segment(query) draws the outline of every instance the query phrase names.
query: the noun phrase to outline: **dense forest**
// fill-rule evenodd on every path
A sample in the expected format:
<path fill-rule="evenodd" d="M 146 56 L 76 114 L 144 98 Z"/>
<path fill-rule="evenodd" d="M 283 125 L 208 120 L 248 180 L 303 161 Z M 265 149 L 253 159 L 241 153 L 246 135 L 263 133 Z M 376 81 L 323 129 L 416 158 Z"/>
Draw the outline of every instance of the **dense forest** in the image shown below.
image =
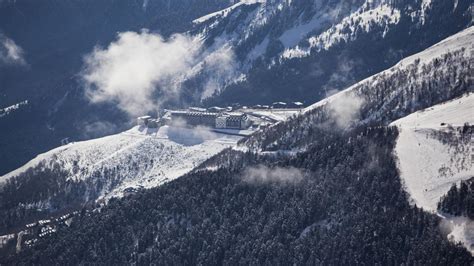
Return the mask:
<path fill-rule="evenodd" d="M 439 218 L 410 205 L 401 186 L 392 150 L 397 134 L 396 128 L 379 127 L 371 128 L 364 127 L 345 133 L 332 132 L 331 138 L 315 142 L 312 148 L 296 157 L 279 157 L 240 152 L 229 161 L 227 155 L 236 151 L 227 150 L 212 160 L 228 161 L 215 171 L 202 169 L 157 188 L 112 201 L 102 208 L 75 218 L 72 225 L 45 239 L 35 246 L 4 261 L 9 264 L 71 264 L 88 263 L 111 264 L 147 263 L 166 264 L 321 264 L 327 265 L 354 264 L 431 264 L 470 265 L 473 261 L 471 255 L 460 246 L 449 242 L 438 229 Z"/>
<path fill-rule="evenodd" d="M 455 183 L 451 188 L 438 204 L 438 209 L 442 212 L 456 216 L 465 216 L 474 219 L 474 176 L 471 179 L 461 182 L 459 188 Z"/>

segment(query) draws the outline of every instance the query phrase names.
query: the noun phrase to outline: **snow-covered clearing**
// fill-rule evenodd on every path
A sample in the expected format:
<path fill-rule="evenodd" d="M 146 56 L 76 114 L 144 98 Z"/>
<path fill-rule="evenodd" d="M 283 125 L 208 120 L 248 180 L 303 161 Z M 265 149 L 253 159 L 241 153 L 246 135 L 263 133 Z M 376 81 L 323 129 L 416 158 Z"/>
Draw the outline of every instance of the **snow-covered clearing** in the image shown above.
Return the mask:
<path fill-rule="evenodd" d="M 474 93 L 462 97 L 412 114 L 390 124 L 398 126 L 400 131 L 394 151 L 398 159 L 400 175 L 406 190 L 409 194 L 414 204 L 428 211 L 436 212 L 438 203 L 454 183 L 474 177 L 474 170 L 472 158 L 474 154 L 473 148 L 473 136 L 468 136 L 467 140 L 462 138 L 456 129 L 463 126 L 467 122 L 474 125 Z M 444 222 L 452 224 L 452 235 L 456 241 L 461 241 L 472 251 L 470 245 L 474 243 L 474 238 L 472 222 L 467 219 L 462 223 L 449 219 Z M 449 139 L 437 137 L 444 134 L 449 134 Z"/>

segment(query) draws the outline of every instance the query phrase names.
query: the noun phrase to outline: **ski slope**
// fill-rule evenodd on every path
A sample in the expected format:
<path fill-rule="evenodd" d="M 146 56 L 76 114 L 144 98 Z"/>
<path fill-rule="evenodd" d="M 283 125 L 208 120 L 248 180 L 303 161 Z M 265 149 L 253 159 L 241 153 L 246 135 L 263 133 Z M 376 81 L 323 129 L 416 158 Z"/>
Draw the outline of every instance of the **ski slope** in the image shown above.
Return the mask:
<path fill-rule="evenodd" d="M 413 200 L 418 206 L 430 211 L 436 211 L 439 200 L 449 189 L 453 183 L 470 178 L 474 176 L 474 168 L 470 157 L 471 153 L 470 146 L 472 141 L 462 141 L 455 129 L 462 126 L 466 122 L 474 125 L 474 95 L 472 93 L 461 98 L 420 111 L 398 120 L 390 124 L 399 127 L 400 131 L 395 150 L 399 163 L 400 173 L 408 192 Z M 453 132 L 456 143 L 443 142 L 432 135 L 436 132 Z M 442 123 L 447 124 L 442 127 Z"/>
<path fill-rule="evenodd" d="M 83 181 L 89 179 L 103 179 L 99 183 L 106 183 L 99 199 L 121 196 L 126 188 L 151 188 L 167 182 L 185 174 L 212 156 L 226 148 L 235 146 L 241 137 L 212 132 L 206 128 L 181 128 L 164 126 L 158 129 L 150 129 L 142 127 L 135 127 L 122 133 L 91 140 L 71 143 L 41 154 L 20 168 L 0 177 L 0 185 L 10 178 L 23 173 L 30 168 L 53 168 L 54 164 L 59 164 L 62 170 L 68 173 L 65 179 L 75 181 Z"/>
<path fill-rule="evenodd" d="M 462 97 L 412 114 L 390 124 L 399 127 L 399 135 L 394 152 L 398 159 L 400 175 L 405 188 L 414 204 L 428 211 L 436 212 L 438 202 L 448 191 L 453 184 L 457 184 L 461 181 L 474 177 L 474 150 L 472 150 L 474 142 L 474 136 L 471 134 L 467 136 L 462 136 L 457 129 L 461 128 L 465 123 L 474 124 L 474 94 L 471 93 Z M 462 242 L 474 255 L 474 222 L 467 218 L 459 217 L 443 217 L 442 223 L 449 233 L 448 237 L 457 242 Z M 450 133 L 451 137 L 442 139 L 435 137 L 435 133 Z"/>

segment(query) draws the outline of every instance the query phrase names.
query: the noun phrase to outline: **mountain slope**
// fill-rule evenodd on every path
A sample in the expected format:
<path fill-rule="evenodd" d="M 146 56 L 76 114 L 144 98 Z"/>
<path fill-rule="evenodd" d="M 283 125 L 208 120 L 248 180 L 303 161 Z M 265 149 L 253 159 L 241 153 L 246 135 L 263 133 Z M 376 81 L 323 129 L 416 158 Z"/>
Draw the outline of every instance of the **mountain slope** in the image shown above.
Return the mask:
<path fill-rule="evenodd" d="M 16 224 L 27 221 L 39 214 L 47 214 L 91 202 L 107 200 L 113 197 L 122 196 L 127 192 L 134 191 L 138 189 L 155 187 L 178 177 L 190 171 L 198 165 L 226 148 L 234 146 L 241 137 L 210 132 L 204 128 L 190 129 L 164 126 L 156 130 L 147 129 L 136 127 L 122 133 L 88 141 L 76 142 L 65 145 L 38 156 L 19 169 L 0 177 L 2 208 L 4 214 L 11 210 L 23 209 L 32 212 L 24 217 L 13 218 L 8 221 L 6 214 L 2 220 L 4 230 Z M 37 183 L 51 184 L 46 186 L 42 185 L 35 187 Z"/>
<path fill-rule="evenodd" d="M 414 112 L 454 98 L 474 90 L 474 84 L 471 78 L 473 48 L 470 42 L 474 36 L 474 27 L 470 27 L 419 53 L 402 60 L 394 66 L 357 83 L 343 91 L 333 95 L 306 108 L 305 114 L 284 124 L 277 125 L 266 132 L 255 135 L 246 142 L 251 146 L 258 149 L 298 149 L 306 146 L 319 137 L 316 133 L 326 131 L 333 126 L 342 130 L 362 124 L 380 124 L 387 125 L 395 120 Z M 319 124 L 325 124 L 324 128 Z"/>
<path fill-rule="evenodd" d="M 184 264 L 348 264 L 443 264 L 466 265 L 472 264 L 473 257 L 461 246 L 447 240 L 448 232 L 440 231 L 439 226 L 442 219 L 409 203 L 409 198 L 403 187 L 404 173 L 400 174 L 394 152 L 405 129 L 401 129 L 400 139 L 398 128 L 389 124 L 416 111 L 461 96 L 471 98 L 472 82 L 469 75 L 472 69 L 472 47 L 470 43 L 474 31 L 471 27 L 381 73 L 360 82 L 341 92 L 313 105 L 297 116 L 258 132 L 243 142 L 246 147 L 226 150 L 208 159 L 194 171 L 161 186 L 119 199 L 115 199 L 100 208 L 85 209 L 75 217 L 70 225 L 45 238 L 40 238 L 34 246 L 4 260 L 9 263 L 77 264 L 90 262 L 109 264 L 133 263 Z M 471 100 L 463 101 L 465 109 L 458 109 L 469 113 Z M 432 108 L 446 111 L 450 103 Z M 405 121 L 413 121 L 409 115 Z M 425 121 L 430 121 L 428 112 Z"/>
<path fill-rule="evenodd" d="M 396 127 L 361 128 L 339 135 L 337 131 L 327 132 L 313 143 L 313 147 L 293 158 L 269 156 L 229 150 L 212 159 L 221 167 L 191 173 L 157 188 L 141 192 L 129 197 L 110 201 L 108 205 L 75 217 L 71 225 L 48 237 L 40 239 L 36 245 L 4 261 L 8 263 L 71 264 L 85 263 L 192 264 L 348 264 L 444 264 L 467 265 L 472 263 L 472 256 L 462 248 L 449 242 L 438 229 L 439 218 L 410 205 L 402 188 L 393 151 L 397 135 Z"/>
<path fill-rule="evenodd" d="M 458 128 L 462 130 L 465 123 L 474 124 L 474 93 L 460 98 L 419 111 L 396 121 L 391 124 L 401 128 L 395 151 L 399 159 L 401 174 L 408 191 L 415 203 L 419 206 L 431 211 L 435 211 L 440 199 L 449 189 L 453 183 L 457 183 L 462 180 L 466 180 L 474 176 L 474 171 L 470 157 L 471 134 L 458 132 Z"/>
<path fill-rule="evenodd" d="M 452 186 L 464 180 L 468 180 L 474 177 L 473 154 L 472 147 L 474 136 L 472 125 L 474 124 L 474 94 L 472 93 L 456 99 L 425 109 L 393 122 L 391 125 L 396 125 L 400 131 L 394 151 L 398 159 L 401 179 L 411 199 L 417 206 L 429 211 L 437 211 L 440 202 Z M 474 254 L 474 221 L 466 217 L 459 218 L 441 213 L 446 230 L 453 241 L 462 242 L 469 251 Z"/>
<path fill-rule="evenodd" d="M 233 47 L 241 67 L 237 73 L 235 82 L 227 82 L 215 99 L 209 99 L 210 103 L 222 103 L 243 102 L 254 104 L 268 103 L 281 100 L 294 100 L 312 102 L 319 100 L 360 80 L 390 67 L 403 58 L 420 51 L 439 41 L 468 27 L 472 21 L 469 1 L 385 1 L 354 1 L 350 3 L 342 1 L 319 1 L 315 3 L 308 1 L 281 1 L 258 3 L 251 5 L 241 5 L 224 16 L 215 18 L 199 24 L 198 31 L 210 45 L 226 43 Z"/>
<path fill-rule="evenodd" d="M 117 37 L 116 32 L 138 31 L 145 27 L 152 32 L 167 36 L 175 32 L 184 32 L 203 41 L 203 50 L 210 55 L 188 73 L 184 81 L 180 99 L 172 104 L 181 106 L 202 103 L 220 105 L 238 102 L 244 105 L 265 104 L 277 101 L 304 101 L 309 104 L 391 66 L 405 56 L 418 52 L 442 39 L 467 27 L 472 21 L 469 0 L 397 1 L 309 1 L 305 0 L 285 1 L 235 1 L 221 0 L 191 1 L 145 0 L 126 2 L 113 0 L 101 1 L 63 1 L 49 0 L 40 2 L 22 0 L 18 1 L 3 1 L 0 5 L 0 30 L 24 49 L 27 68 L 2 68 L 0 79 L 7 91 L 0 99 L 0 109 L 28 99 L 29 106 L 0 120 L 0 148 L 10 153 L 0 153 L 0 175 L 13 170 L 40 153 L 57 146 L 64 137 L 82 140 L 120 132 L 130 127 L 129 119 L 114 103 L 90 104 L 84 94 L 84 85 L 79 76 L 83 66 L 83 56 L 98 47 L 106 47 Z M 216 54 L 229 56 L 229 66 L 209 66 Z M 155 88 L 157 96 L 153 100 L 161 101 L 161 88 Z M 295 51 L 305 51 L 304 56 L 287 56 Z"/>
<path fill-rule="evenodd" d="M 7 263 L 41 264 L 90 263 L 117 264 L 336 264 L 433 264 L 470 265 L 474 259 L 461 245 L 449 242 L 446 236 L 460 236 L 458 228 L 451 232 L 440 231 L 439 225 L 442 219 L 411 204 L 403 186 L 414 180 L 403 167 L 399 168 L 393 150 L 400 150 L 399 159 L 405 162 L 410 159 L 403 150 L 408 130 L 404 126 L 413 122 L 412 113 L 434 105 L 434 112 L 421 115 L 426 125 L 432 127 L 432 116 L 452 108 L 464 115 L 470 114 L 473 85 L 471 77 L 474 27 L 470 27 L 380 73 L 358 82 L 349 88 L 311 106 L 297 116 L 258 132 L 241 143 L 245 146 L 226 150 L 221 144 L 215 151 L 225 150 L 216 156 L 198 158 L 190 163 L 185 160 L 186 172 L 199 163 L 203 163 L 183 177 L 153 189 L 141 191 L 101 206 L 85 206 L 70 225 L 45 238 L 40 237 L 32 248 L 6 259 Z M 161 172 L 181 170 L 175 162 L 189 151 L 188 143 L 170 144 L 168 131 L 167 140 L 156 140 L 151 136 L 119 137 L 109 146 L 103 141 L 80 143 L 70 148 L 62 146 L 41 164 L 39 159 L 32 162 L 38 171 L 21 169 L 23 180 L 10 177 L 0 203 L 4 204 L 4 224 L 35 216 L 28 211 L 44 204 L 41 200 L 45 198 L 60 208 L 78 198 L 107 197 L 104 192 L 119 193 L 130 184 L 155 186 L 161 183 Z M 361 46 L 361 36 L 389 36 L 391 30 L 385 31 L 388 26 L 406 23 L 408 13 L 400 11 L 400 21 L 384 16 L 391 13 L 380 7 L 388 1 L 357 1 L 345 9 L 335 23 L 365 3 L 368 10 L 381 10 L 373 16 L 362 10 L 358 21 L 373 34 L 355 36 L 350 31 L 340 44 L 319 50 L 314 46 L 307 56 L 293 58 L 279 66 L 277 61 L 261 67 L 278 76 L 283 72 L 295 77 L 287 68 L 274 69 L 291 61 L 297 68 L 307 68 L 300 60 L 314 60 L 323 53 L 337 53 L 347 42 Z M 270 21 L 262 7 L 278 14 L 279 5 L 249 1 L 199 20 L 198 24 L 219 25 L 220 18 L 228 24 L 219 34 L 230 34 L 239 30 L 239 23 L 250 15 Z M 284 36 L 304 35 L 317 24 L 314 19 L 302 20 L 306 23 L 283 27 Z M 430 25 L 428 13 L 423 13 L 415 24 L 425 30 L 424 25 Z M 453 132 L 439 132 L 428 137 L 446 140 L 453 137 Z M 464 144 L 453 148 L 455 157 L 462 157 L 466 150 Z M 440 152 L 453 152 L 445 146 L 425 141 Z M 436 105 L 463 96 L 461 108 L 452 103 Z M 289 8 L 289 21 L 301 15 L 297 9 Z M 464 28 L 466 24 L 459 23 L 439 35 Z M 276 43 L 276 52 L 269 58 L 279 57 L 283 49 Z M 381 21 L 383 25 L 374 34 L 372 25 Z M 473 169 L 461 161 L 459 169 L 469 171 Z M 430 6 L 426 1 L 417 1 L 421 9 Z M 326 8 L 343 2 L 328 0 Z M 402 123 L 401 131 L 391 123 L 396 120 Z M 294 45 L 289 36 L 279 42 Z M 156 165 L 151 161 L 156 156 L 164 159 Z M 434 7 L 441 8 L 443 3 L 433 1 Z M 431 158 L 434 151 L 421 151 Z M 304 9 L 306 1 L 295 1 Z M 51 192 L 58 201 L 47 199 Z M 98 151 L 103 154 L 96 157 L 91 154 Z M 64 165 L 55 165 L 57 157 Z M 284 21 L 285 16 L 277 16 L 279 21 Z M 460 2 L 461 11 L 467 2 Z M 425 44 L 404 51 L 416 50 Z M 245 24 L 241 29 L 253 28 Z M 264 72 L 253 72 L 258 77 Z"/>

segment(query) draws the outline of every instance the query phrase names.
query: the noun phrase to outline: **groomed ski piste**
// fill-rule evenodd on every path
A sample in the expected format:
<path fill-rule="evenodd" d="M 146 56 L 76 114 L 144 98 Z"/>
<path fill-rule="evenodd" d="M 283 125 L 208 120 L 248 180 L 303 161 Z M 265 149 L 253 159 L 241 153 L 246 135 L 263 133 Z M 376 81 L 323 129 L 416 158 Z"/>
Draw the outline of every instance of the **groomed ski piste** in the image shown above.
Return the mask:
<path fill-rule="evenodd" d="M 413 203 L 427 211 L 437 212 L 437 204 L 448 191 L 453 184 L 459 184 L 461 180 L 467 180 L 474 176 L 474 149 L 474 140 L 472 135 L 467 139 L 462 140 L 458 131 L 465 123 L 474 124 L 474 92 L 460 98 L 425 109 L 414 113 L 396 121 L 390 124 L 399 127 L 399 135 L 394 152 L 398 159 L 400 174 L 403 184 Z M 462 242 L 474 255 L 474 222 L 464 217 L 452 217 L 446 214 L 438 213 L 443 218 L 442 227 L 455 242 Z M 437 133 L 447 133 L 451 136 L 447 141 L 436 137 Z"/>

